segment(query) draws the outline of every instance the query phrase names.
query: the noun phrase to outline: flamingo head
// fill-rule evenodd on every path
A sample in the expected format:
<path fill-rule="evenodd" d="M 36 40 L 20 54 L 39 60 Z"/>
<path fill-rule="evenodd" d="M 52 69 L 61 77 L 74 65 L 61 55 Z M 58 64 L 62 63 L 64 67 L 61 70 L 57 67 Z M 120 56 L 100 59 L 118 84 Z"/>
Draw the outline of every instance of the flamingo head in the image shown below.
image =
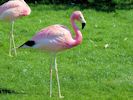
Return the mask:
<path fill-rule="evenodd" d="M 82 11 L 74 11 L 72 15 L 71 14 L 71 19 L 76 20 L 82 23 L 82 29 L 85 27 L 86 23 L 86 22 L 82 13 L 80 12 Z"/>

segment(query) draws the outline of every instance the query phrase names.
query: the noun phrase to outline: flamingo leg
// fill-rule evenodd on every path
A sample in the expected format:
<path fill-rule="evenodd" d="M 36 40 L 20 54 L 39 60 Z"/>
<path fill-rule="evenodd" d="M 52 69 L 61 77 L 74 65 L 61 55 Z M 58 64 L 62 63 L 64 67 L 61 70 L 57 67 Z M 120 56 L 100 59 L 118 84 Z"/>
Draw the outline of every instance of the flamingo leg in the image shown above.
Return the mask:
<path fill-rule="evenodd" d="M 58 87 L 59 98 L 63 98 L 65 97 L 61 95 L 60 84 L 59 80 L 58 71 L 56 60 L 56 54 L 54 57 L 54 63 L 56 74 L 56 76 Z"/>
<path fill-rule="evenodd" d="M 14 36 L 13 32 L 14 28 L 14 21 L 12 21 L 12 30 L 11 35 L 13 46 L 14 54 L 17 55 L 16 48 L 14 40 Z"/>
<path fill-rule="evenodd" d="M 12 43 L 11 34 L 11 32 L 9 38 L 10 43 L 9 50 L 9 56 L 13 56 L 11 54 Z"/>
<path fill-rule="evenodd" d="M 51 60 L 50 71 L 50 97 L 52 97 L 52 58 L 51 56 Z"/>
<path fill-rule="evenodd" d="M 12 45 L 13 43 L 13 48 L 15 55 L 17 55 L 16 50 L 14 39 L 13 30 L 14 32 L 14 21 L 11 22 L 11 27 L 10 38 L 9 36 L 10 40 L 9 52 L 9 56 L 13 57 L 12 56 L 12 53 L 11 55 L 12 49 Z"/>

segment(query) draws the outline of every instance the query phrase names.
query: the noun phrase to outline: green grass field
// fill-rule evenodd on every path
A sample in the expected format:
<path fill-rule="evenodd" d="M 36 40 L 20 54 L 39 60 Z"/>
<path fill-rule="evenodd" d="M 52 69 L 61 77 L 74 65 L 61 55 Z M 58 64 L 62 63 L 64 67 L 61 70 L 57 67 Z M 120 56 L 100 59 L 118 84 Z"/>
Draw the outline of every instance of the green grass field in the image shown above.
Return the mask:
<path fill-rule="evenodd" d="M 61 91 L 64 96 L 64 100 L 133 100 L 133 9 L 129 10 L 116 10 L 116 12 L 107 13 L 105 12 L 98 12 L 92 9 L 81 9 L 78 7 L 52 6 L 42 5 L 31 6 L 31 7 L 32 11 L 31 15 L 27 17 L 19 19 L 15 23 L 15 37 L 16 45 L 19 46 L 27 40 L 31 38 L 35 33 L 44 27 L 54 24 L 61 24 L 65 25 L 73 32 L 70 22 L 69 18 L 71 14 L 74 10 L 80 10 L 82 11 L 87 22 L 87 25 L 83 31 L 82 29 L 83 36 L 83 40 L 82 44 L 74 48 L 58 54 L 57 60 L 60 80 L 61 86 Z M 19 56 L 15 57 L 8 57 L 9 39 L 9 32 L 10 24 L 8 23 L 0 22 L 0 89 L 7 89 L 16 91 L 18 93 L 6 94 L 0 94 L 0 100 L 58 100 L 57 81 L 56 83 L 55 71 L 53 74 L 53 96 L 51 99 L 49 96 L 49 69 L 50 59 L 49 54 L 40 51 L 28 49 L 21 49 L 17 50 Z M 81 25 L 77 23 L 77 24 L 81 30 Z M 104 47 L 108 44 L 107 48 Z"/>

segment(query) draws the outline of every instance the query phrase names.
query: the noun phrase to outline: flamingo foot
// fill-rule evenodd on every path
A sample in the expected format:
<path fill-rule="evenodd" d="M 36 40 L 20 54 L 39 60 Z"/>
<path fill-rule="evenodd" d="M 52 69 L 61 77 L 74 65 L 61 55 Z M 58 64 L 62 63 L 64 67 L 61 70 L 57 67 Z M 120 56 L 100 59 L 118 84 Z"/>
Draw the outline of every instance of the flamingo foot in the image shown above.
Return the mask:
<path fill-rule="evenodd" d="M 9 57 L 13 57 L 10 53 L 9 56 Z"/>
<path fill-rule="evenodd" d="M 50 94 L 50 99 L 52 96 L 52 94 Z"/>
<path fill-rule="evenodd" d="M 64 98 L 64 96 L 59 95 L 59 98 Z"/>

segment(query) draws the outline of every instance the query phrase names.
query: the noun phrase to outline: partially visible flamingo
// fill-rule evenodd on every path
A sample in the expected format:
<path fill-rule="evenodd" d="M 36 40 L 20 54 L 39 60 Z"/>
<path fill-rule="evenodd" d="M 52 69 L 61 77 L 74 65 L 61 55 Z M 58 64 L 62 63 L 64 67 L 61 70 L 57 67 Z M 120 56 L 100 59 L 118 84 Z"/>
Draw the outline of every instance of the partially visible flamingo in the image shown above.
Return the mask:
<path fill-rule="evenodd" d="M 27 16 L 31 13 L 31 9 L 30 8 L 26 3 L 24 0 L 9 0 L 9 1 L 0 6 L 0 20 L 8 21 L 11 22 L 11 26 L 10 39 L 9 55 L 10 56 L 11 56 L 11 52 L 12 46 L 13 43 L 13 48 L 15 49 L 13 49 L 16 56 L 17 52 L 16 54 L 16 49 L 15 45 L 13 32 L 14 26 L 14 21 L 18 18 L 22 17 L 23 16 Z"/>
<path fill-rule="evenodd" d="M 53 25 L 43 29 L 39 32 L 30 40 L 26 42 L 22 45 L 21 44 L 20 48 L 35 48 L 50 52 L 51 53 L 51 57 L 50 74 L 50 98 L 52 95 L 52 68 L 53 64 L 56 71 L 56 76 L 58 85 L 58 89 L 59 97 L 62 98 L 63 96 L 61 95 L 59 79 L 58 74 L 58 72 L 56 60 L 56 53 L 60 51 L 62 51 L 68 49 L 69 49 L 78 45 L 82 42 L 82 35 L 80 31 L 77 26 L 76 27 L 75 20 L 76 20 L 80 21 L 82 24 L 82 29 L 83 29 L 86 23 L 86 22 L 81 12 L 79 11 L 75 11 L 71 16 L 71 23 L 76 35 L 74 39 L 73 39 L 70 31 L 65 26 L 61 25 Z"/>

